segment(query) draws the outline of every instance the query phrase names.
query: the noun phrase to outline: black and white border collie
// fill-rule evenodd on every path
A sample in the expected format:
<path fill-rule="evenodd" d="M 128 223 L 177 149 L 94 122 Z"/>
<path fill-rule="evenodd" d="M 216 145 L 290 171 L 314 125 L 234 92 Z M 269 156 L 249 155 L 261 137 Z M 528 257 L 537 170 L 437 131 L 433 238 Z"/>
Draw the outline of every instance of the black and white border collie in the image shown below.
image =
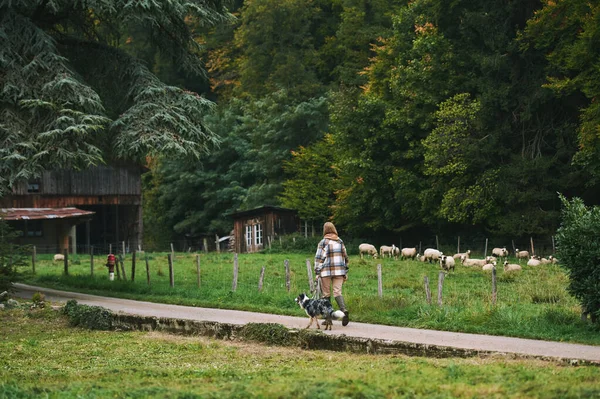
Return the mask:
<path fill-rule="evenodd" d="M 319 323 L 317 319 L 320 316 L 325 319 L 325 330 L 332 330 L 332 319 L 338 320 L 344 318 L 344 313 L 339 310 L 334 311 L 328 298 L 318 299 L 311 299 L 304 293 L 302 293 L 294 300 L 307 314 L 310 318 L 310 321 L 306 329 L 310 328 L 314 320 L 315 321 L 318 329 L 320 329 Z"/>

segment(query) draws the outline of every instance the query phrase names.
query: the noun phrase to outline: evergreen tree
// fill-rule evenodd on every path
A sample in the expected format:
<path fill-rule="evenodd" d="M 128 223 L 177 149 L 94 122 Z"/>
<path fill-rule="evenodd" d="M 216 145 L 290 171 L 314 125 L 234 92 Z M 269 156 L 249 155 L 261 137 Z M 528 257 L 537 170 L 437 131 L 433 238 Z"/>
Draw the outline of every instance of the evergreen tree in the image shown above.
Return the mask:
<path fill-rule="evenodd" d="M 87 167 L 112 158 L 141 161 L 148 155 L 171 153 L 199 157 L 216 138 L 202 123 L 202 118 L 212 107 L 211 103 L 196 93 L 162 83 L 144 64 L 122 49 L 124 31 L 134 31 L 157 47 L 162 54 L 186 73 L 197 76 L 205 76 L 198 54 L 200 47 L 194 39 L 187 20 L 200 24 L 218 24 L 230 18 L 223 1 L 202 2 L 191 0 L 160 1 L 146 0 L 132 2 L 120 0 L 110 1 L 89 0 L 85 1 L 33 0 L 13 1 L 1 0 L 0 5 L 0 76 L 0 187 L 4 189 L 19 179 L 27 179 L 40 173 L 46 168 Z"/>

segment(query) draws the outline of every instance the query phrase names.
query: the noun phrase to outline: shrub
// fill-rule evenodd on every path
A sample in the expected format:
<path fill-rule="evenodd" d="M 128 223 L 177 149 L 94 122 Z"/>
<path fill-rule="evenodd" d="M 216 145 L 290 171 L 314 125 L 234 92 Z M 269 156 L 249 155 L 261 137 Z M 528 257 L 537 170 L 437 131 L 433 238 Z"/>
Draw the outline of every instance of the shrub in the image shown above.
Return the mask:
<path fill-rule="evenodd" d="M 94 330 L 110 330 L 112 326 L 112 312 L 105 308 L 97 306 L 79 305 L 76 300 L 69 300 L 63 308 L 63 313 L 67 315 L 72 326 L 80 326 Z"/>
<path fill-rule="evenodd" d="M 45 296 L 44 294 L 40 292 L 35 292 L 32 297 L 33 307 L 42 308 L 46 307 L 45 306 Z"/>
<path fill-rule="evenodd" d="M 600 315 L 600 207 L 587 208 L 580 198 L 574 198 L 570 201 L 560 194 L 560 196 L 563 205 L 561 225 L 557 232 L 557 255 L 562 265 L 567 271 L 569 278 L 568 291 L 580 301 L 584 313 L 589 313 L 594 323 Z"/>
<path fill-rule="evenodd" d="M 305 253 L 314 255 L 318 244 L 323 237 L 319 235 L 314 237 L 304 237 L 304 235 L 299 233 L 292 234 L 286 235 L 272 241 L 270 250 L 267 243 L 265 246 L 266 249 L 262 252 L 269 253 Z"/>
<path fill-rule="evenodd" d="M 0 218 L 0 292 L 12 289 L 12 283 L 15 279 L 17 275 L 17 266 L 26 266 L 25 256 L 27 255 L 27 247 L 14 244 L 14 240 L 19 236 L 18 232 L 14 231 L 5 220 Z"/>

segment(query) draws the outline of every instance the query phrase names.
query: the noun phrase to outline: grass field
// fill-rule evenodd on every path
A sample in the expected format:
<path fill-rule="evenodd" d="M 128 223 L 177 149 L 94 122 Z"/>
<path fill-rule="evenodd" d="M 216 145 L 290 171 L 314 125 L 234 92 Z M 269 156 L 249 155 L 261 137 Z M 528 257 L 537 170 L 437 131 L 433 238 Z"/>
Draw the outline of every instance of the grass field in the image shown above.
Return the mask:
<path fill-rule="evenodd" d="M 201 337 L 186 337 L 156 333 L 92 331 L 68 327 L 65 317 L 54 310 L 30 310 L 0 311 L 0 398 L 303 398 L 471 398 L 476 397 L 499 398 L 588 398 L 600 396 L 600 368 L 593 366 L 573 366 L 536 360 L 482 359 L 433 359 L 395 355 L 362 355 L 325 351 L 309 351 L 293 348 L 276 347 L 247 342 L 216 341 Z"/>
<path fill-rule="evenodd" d="M 479 270 L 459 266 L 445 278 L 443 290 L 443 306 L 437 306 L 438 265 L 412 261 L 359 259 L 351 256 L 349 279 L 344 286 L 344 295 L 354 321 L 421 328 L 512 336 L 600 345 L 599 327 L 580 321 L 580 306 L 566 291 L 567 277 L 561 266 L 549 265 L 534 268 L 525 266 L 522 274 L 506 275 L 498 268 L 498 297 L 496 307 L 491 304 L 491 276 Z M 306 262 L 313 255 L 291 254 L 239 254 L 239 274 L 236 292 L 232 292 L 233 262 L 234 254 L 200 254 L 201 286 L 197 287 L 195 254 L 178 253 L 174 265 L 174 289 L 169 286 L 169 269 L 166 254 L 148 254 L 151 284 L 147 285 L 145 263 L 138 255 L 135 282 L 131 281 L 131 259 L 129 255 L 125 262 L 128 281 L 108 281 L 105 257 L 95 256 L 94 278 L 90 274 L 89 256 L 74 257 L 69 269 L 69 276 L 63 275 L 63 262 L 53 263 L 49 255 L 37 262 L 35 276 L 29 268 L 21 268 L 20 281 L 55 288 L 158 302 L 198 306 L 236 309 L 304 316 L 293 300 L 299 292 L 309 292 Z M 433 296 L 433 305 L 426 303 L 423 280 L 428 275 Z M 378 297 L 377 264 L 382 264 L 383 298 Z M 262 266 L 266 268 L 262 293 L 257 288 Z M 290 291 L 286 286 L 286 274 L 284 262 L 287 258 L 290 268 Z"/>

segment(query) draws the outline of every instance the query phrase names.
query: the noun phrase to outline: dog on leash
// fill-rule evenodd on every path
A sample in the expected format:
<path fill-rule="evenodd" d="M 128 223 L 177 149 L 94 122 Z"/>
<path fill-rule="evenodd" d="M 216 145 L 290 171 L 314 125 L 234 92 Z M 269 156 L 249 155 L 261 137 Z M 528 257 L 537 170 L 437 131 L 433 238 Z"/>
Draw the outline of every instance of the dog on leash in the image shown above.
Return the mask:
<path fill-rule="evenodd" d="M 325 319 L 324 326 L 325 324 L 325 330 L 332 330 L 332 319 L 341 319 L 344 317 L 344 313 L 339 310 L 334 311 L 329 299 L 325 298 L 319 299 L 310 299 L 304 292 L 295 299 L 295 301 L 307 314 L 310 318 L 310 321 L 306 329 L 310 328 L 314 320 L 315 321 L 318 329 L 320 329 L 319 323 L 317 319 L 320 316 Z"/>

